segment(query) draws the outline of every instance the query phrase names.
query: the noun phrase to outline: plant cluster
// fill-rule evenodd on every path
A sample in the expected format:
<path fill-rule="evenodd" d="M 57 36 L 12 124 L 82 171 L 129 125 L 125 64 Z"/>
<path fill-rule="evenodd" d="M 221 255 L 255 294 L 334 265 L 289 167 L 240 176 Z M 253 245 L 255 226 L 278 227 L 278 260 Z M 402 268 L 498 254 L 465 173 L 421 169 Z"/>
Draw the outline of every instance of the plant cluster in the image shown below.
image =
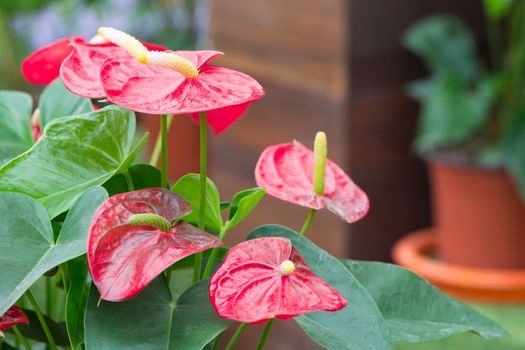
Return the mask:
<path fill-rule="evenodd" d="M 249 104 L 264 96 L 263 88 L 249 75 L 209 63 L 223 53 L 216 51 L 175 51 L 142 42 L 116 29 L 102 27 L 95 39 L 66 38 L 39 50 L 22 62 L 22 72 L 29 81 L 47 85 L 33 113 L 31 97 L 23 92 L 0 91 L 0 147 L 1 153 L 0 182 L 0 329 L 5 332 L 2 347 L 30 349 L 37 342 L 46 343 L 49 349 L 202 349 L 233 348 L 248 324 L 266 324 L 256 349 L 264 347 L 275 319 L 293 319 L 313 341 L 328 349 L 393 349 L 393 343 L 434 341 L 459 332 L 472 331 L 490 340 L 504 336 L 506 332 L 492 321 L 443 294 L 414 273 L 390 264 L 337 259 L 305 237 L 317 211 L 327 208 L 349 224 L 363 218 L 369 210 L 368 197 L 338 165 L 328 159 L 326 134 L 317 133 L 313 151 L 297 142 L 270 146 L 262 152 L 254 172 L 258 187 L 240 191 L 229 201 L 222 201 L 216 186 L 207 176 L 207 126 L 220 133 L 244 114 Z M 200 125 L 200 174 L 187 174 L 170 185 L 167 174 L 167 134 L 172 115 L 190 114 Z M 251 213 L 265 194 L 309 209 L 300 232 L 278 225 L 265 225 L 254 229 L 243 242 L 230 248 L 223 245 L 223 238 Z M 148 135 L 135 142 L 135 110 L 160 119 L 161 133 L 151 164 L 133 164 Z M 222 338 L 229 327 L 238 327 L 229 339 Z"/>

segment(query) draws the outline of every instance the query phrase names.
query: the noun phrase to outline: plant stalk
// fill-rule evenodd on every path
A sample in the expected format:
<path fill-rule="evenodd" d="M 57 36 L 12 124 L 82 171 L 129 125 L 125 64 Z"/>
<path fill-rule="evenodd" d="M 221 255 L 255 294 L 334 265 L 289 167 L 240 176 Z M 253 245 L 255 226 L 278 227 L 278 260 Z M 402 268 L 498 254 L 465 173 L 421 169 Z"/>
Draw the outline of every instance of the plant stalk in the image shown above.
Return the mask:
<path fill-rule="evenodd" d="M 200 181 L 200 201 L 198 227 L 203 231 L 205 227 L 205 218 L 206 196 L 207 167 L 207 135 L 206 112 L 201 112 L 200 115 Z M 200 252 L 195 254 L 194 270 L 193 283 L 199 282 L 202 263 L 202 252 Z"/>
<path fill-rule="evenodd" d="M 263 349 L 275 319 L 273 317 L 266 325 L 261 336 L 257 345 L 256 350 L 261 350 Z"/>
<path fill-rule="evenodd" d="M 240 325 L 234 334 L 225 348 L 225 350 L 231 350 L 234 348 L 240 337 L 244 331 L 247 325 L 247 323 L 241 323 Z"/>
<path fill-rule="evenodd" d="M 203 273 L 203 279 L 209 278 L 210 277 L 213 266 L 218 254 L 219 250 L 216 246 L 215 248 L 213 248 L 208 259 L 205 269 Z M 227 230 L 222 229 L 219 233 L 218 238 L 219 236 L 219 239 L 223 240 L 227 232 Z"/>
<path fill-rule="evenodd" d="M 125 179 L 128 190 L 129 192 L 134 191 L 134 186 L 133 181 L 131 175 L 128 168 L 126 171 L 122 173 Z"/>
<path fill-rule="evenodd" d="M 14 333 L 15 333 L 17 341 L 18 341 L 23 344 L 24 348 L 27 350 L 32 350 L 32 348 L 29 342 L 28 341 L 22 334 L 16 325 L 12 327 Z"/>
<path fill-rule="evenodd" d="M 305 236 L 310 227 L 313 220 L 317 211 L 317 210 L 312 208 L 310 209 L 309 210 L 306 219 L 300 232 L 301 235 Z"/>
<path fill-rule="evenodd" d="M 161 135 L 160 131 L 159 131 L 153 151 L 150 159 L 149 164 L 153 166 L 157 166 L 160 157 L 161 149 Z M 167 125 L 168 131 L 169 131 L 173 121 L 174 117 L 173 115 L 168 115 Z"/>
<path fill-rule="evenodd" d="M 26 295 L 31 304 L 32 305 L 35 312 L 43 330 L 45 335 L 48 342 L 49 348 L 51 350 L 57 350 L 57 346 L 55 341 L 51 333 L 46 321 L 38 304 L 32 294 L 30 290 L 29 289 L 26 291 Z"/>
<path fill-rule="evenodd" d="M 161 150 L 161 188 L 166 188 L 168 184 L 167 175 L 167 165 L 168 159 L 167 140 L 168 135 L 167 119 L 167 115 L 160 115 L 160 122 Z"/>

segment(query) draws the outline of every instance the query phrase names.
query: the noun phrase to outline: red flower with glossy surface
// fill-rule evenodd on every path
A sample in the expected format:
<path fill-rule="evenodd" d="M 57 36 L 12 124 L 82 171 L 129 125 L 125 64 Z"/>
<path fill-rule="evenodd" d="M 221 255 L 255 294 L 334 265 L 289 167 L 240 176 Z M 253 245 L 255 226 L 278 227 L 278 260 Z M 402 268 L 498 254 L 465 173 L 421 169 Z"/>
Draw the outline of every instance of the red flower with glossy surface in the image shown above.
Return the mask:
<path fill-rule="evenodd" d="M 255 177 L 258 186 L 266 189 L 267 194 L 291 203 L 314 209 L 320 209 L 327 208 L 348 222 L 355 222 L 367 214 L 369 207 L 369 201 L 367 196 L 338 165 L 328 159 L 326 165 L 326 170 L 324 184 L 324 191 L 322 195 L 317 195 L 314 190 L 313 180 L 314 174 L 314 152 L 297 142 L 292 143 L 273 145 L 264 150 L 259 159 L 255 171 Z"/>
<path fill-rule="evenodd" d="M 15 325 L 20 324 L 28 324 L 29 320 L 23 311 L 16 306 L 13 306 L 7 310 L 4 314 L 0 316 L 0 331 L 7 329 Z"/>
<path fill-rule="evenodd" d="M 136 295 L 164 270 L 179 260 L 189 255 L 222 245 L 222 240 L 181 221 L 175 224 L 173 222 L 191 212 L 191 207 L 188 202 L 178 195 L 168 190 L 159 188 L 149 188 L 116 195 L 105 201 L 96 211 L 91 222 L 88 235 L 87 258 L 91 276 L 100 293 L 100 299 L 115 301 L 126 300 Z"/>
<path fill-rule="evenodd" d="M 67 56 L 71 54 L 75 45 L 80 44 L 96 48 L 115 47 L 115 44 L 101 42 L 101 39 L 94 42 L 88 41 L 83 38 L 78 36 L 73 36 L 60 39 L 37 50 L 24 59 L 21 65 L 21 71 L 24 78 L 30 83 L 47 85 L 59 77 L 61 64 Z M 159 50 L 166 50 L 162 46 L 146 43 L 143 44 L 150 49 Z"/>
<path fill-rule="evenodd" d="M 338 311 L 347 305 L 345 298 L 338 292 L 312 272 L 296 249 L 292 245 L 290 239 L 277 237 L 264 237 L 243 242 L 231 248 L 223 263 L 211 278 L 209 290 L 211 302 L 217 313 L 220 317 L 249 323 L 262 323 L 275 317 L 282 319 L 288 319 L 305 313 L 322 310 L 327 311 Z"/>
<path fill-rule="evenodd" d="M 100 98 L 105 97 L 111 102 L 135 111 L 151 114 L 192 114 L 193 120 L 198 120 L 198 113 L 207 111 L 207 124 L 217 133 L 224 131 L 244 114 L 250 103 L 264 96 L 264 90 L 256 80 L 245 74 L 231 69 L 210 65 L 210 61 L 222 55 L 222 52 L 212 50 L 194 51 L 166 51 L 162 52 L 136 46 L 136 39 L 122 32 L 109 28 L 102 28 L 100 32 L 118 40 L 124 46 L 131 46 L 134 55 L 117 51 L 111 53 L 78 43 L 71 54 L 65 59 L 61 69 L 61 76 L 67 88 L 77 95 L 92 98 Z"/>

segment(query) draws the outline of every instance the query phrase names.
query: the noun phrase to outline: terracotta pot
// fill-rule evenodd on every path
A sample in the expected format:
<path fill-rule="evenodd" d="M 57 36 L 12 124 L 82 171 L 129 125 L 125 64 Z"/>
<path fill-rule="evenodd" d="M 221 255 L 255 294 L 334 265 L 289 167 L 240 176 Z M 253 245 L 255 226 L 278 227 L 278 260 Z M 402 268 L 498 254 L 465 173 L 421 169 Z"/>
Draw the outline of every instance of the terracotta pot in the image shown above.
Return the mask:
<path fill-rule="evenodd" d="M 444 262 L 435 258 L 435 252 L 438 235 L 431 229 L 417 231 L 408 235 L 396 242 L 392 252 L 393 259 L 396 263 L 417 273 L 445 292 L 458 298 L 474 301 L 495 302 L 505 302 L 512 303 L 525 301 L 525 269 L 494 269 L 469 267 Z"/>
<path fill-rule="evenodd" d="M 454 165 L 435 160 L 429 162 L 429 171 L 432 189 L 433 199 L 434 230 L 437 234 L 437 252 L 440 259 L 444 262 L 472 267 L 508 269 L 525 268 L 525 206 L 514 185 L 504 171 L 497 169 L 486 169 Z"/>

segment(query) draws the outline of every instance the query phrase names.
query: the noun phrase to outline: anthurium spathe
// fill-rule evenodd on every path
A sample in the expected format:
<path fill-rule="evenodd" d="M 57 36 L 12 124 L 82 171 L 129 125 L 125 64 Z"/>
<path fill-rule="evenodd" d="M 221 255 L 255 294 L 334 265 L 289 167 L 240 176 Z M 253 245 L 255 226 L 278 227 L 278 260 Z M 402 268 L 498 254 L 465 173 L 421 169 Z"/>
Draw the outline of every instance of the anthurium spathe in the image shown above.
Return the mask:
<path fill-rule="evenodd" d="M 100 49 L 80 44 L 76 45 L 74 50 L 64 62 L 61 71 L 61 76 L 66 86 L 73 92 L 84 97 L 95 98 L 105 97 L 111 102 L 135 111 L 151 114 L 188 114 L 208 111 L 207 123 L 217 133 L 222 132 L 240 118 L 247 109 L 250 103 L 264 96 L 264 90 L 256 80 L 246 74 L 230 69 L 209 64 L 210 61 L 222 55 L 222 52 L 212 50 L 194 51 L 159 51 L 140 45 L 138 40 L 118 30 L 103 27 L 99 31 L 100 35 L 125 48 L 128 53 L 122 56 L 119 52 L 104 54 Z"/>
<path fill-rule="evenodd" d="M 103 48 L 114 47 L 116 46 L 98 35 L 96 35 L 88 41 L 79 36 L 66 37 L 58 40 L 37 50 L 24 59 L 21 66 L 21 71 L 24 78 L 30 83 L 46 85 L 50 83 L 54 80 L 59 77 L 60 67 L 65 58 L 72 52 L 75 45 L 80 44 L 95 48 Z M 145 46 L 156 50 L 165 50 L 162 46 L 146 43 L 144 43 Z M 107 51 L 113 51 L 109 49 Z"/>
<path fill-rule="evenodd" d="M 18 324 L 28 324 L 29 322 L 28 318 L 22 310 L 16 306 L 13 306 L 7 310 L 4 314 L 0 316 L 0 331 L 7 329 L 14 326 Z"/>
<path fill-rule="evenodd" d="M 347 302 L 341 294 L 313 273 L 297 250 L 292 245 L 290 239 L 278 237 L 266 237 L 245 241 L 231 248 L 223 263 L 211 278 L 209 291 L 212 304 L 220 317 L 250 323 L 261 323 L 273 318 L 288 319 L 305 313 L 322 310 L 327 311 L 337 311 L 346 306 Z"/>
<path fill-rule="evenodd" d="M 326 149 L 324 155 L 325 163 L 316 166 L 320 172 L 324 172 L 321 177 L 324 181 L 316 191 L 315 182 L 320 182 L 314 178 L 316 158 L 314 152 L 298 142 L 273 145 L 265 149 L 259 158 L 255 171 L 255 176 L 258 186 L 266 189 L 267 194 L 288 202 L 313 209 L 320 209 L 327 208 L 348 222 L 355 222 L 367 214 L 369 207 L 369 201 L 367 196 L 337 164 L 326 158 Z"/>
<path fill-rule="evenodd" d="M 94 215 L 89 229 L 87 253 L 88 263 L 93 280 L 99 291 L 101 300 L 120 301 L 131 298 L 137 294 L 164 270 L 177 261 L 191 254 L 222 245 L 222 240 L 181 221 L 177 223 L 176 220 L 192 211 L 188 202 L 178 195 L 168 190 L 159 188 L 149 188 L 116 195 L 110 198 L 99 207 Z"/>

